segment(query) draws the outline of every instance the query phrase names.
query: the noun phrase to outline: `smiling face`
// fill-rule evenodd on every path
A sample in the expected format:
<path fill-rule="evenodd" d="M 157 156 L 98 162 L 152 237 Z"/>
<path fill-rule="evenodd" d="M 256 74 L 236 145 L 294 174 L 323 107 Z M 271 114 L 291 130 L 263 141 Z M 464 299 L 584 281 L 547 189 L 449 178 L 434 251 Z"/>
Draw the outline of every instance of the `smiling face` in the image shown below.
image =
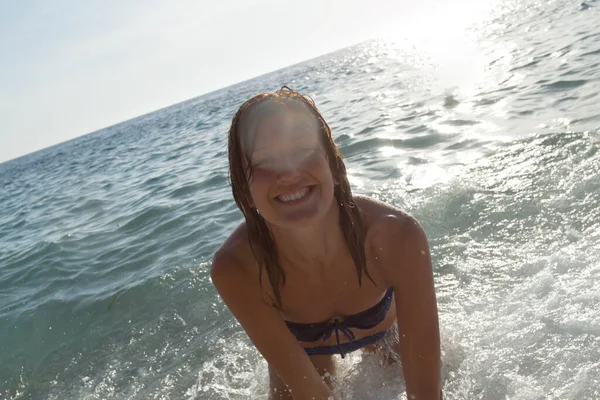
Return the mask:
<path fill-rule="evenodd" d="M 277 105 L 276 111 L 271 110 L 267 116 L 257 118 L 254 124 L 249 125 L 243 134 L 243 148 L 250 165 L 248 177 L 249 189 L 253 204 L 263 218 L 273 225 L 285 228 L 305 226 L 317 221 L 327 213 L 335 203 L 334 190 L 334 181 L 323 144 L 321 127 L 314 115 L 305 106 L 296 104 L 292 107 L 286 104 Z"/>

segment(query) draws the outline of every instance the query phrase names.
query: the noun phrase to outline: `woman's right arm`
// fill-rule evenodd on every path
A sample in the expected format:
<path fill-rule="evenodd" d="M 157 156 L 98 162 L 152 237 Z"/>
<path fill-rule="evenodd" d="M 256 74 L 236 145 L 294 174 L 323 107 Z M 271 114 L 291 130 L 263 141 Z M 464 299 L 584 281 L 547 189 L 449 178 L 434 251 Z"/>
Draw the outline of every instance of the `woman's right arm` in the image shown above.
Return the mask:
<path fill-rule="evenodd" d="M 219 294 L 236 319 L 241 325 L 258 350 L 283 381 L 290 389 L 295 400 L 314 399 L 319 400 L 333 398 L 333 393 L 320 376 L 306 353 L 288 329 L 283 319 L 278 312 L 266 299 L 256 276 L 252 276 L 231 253 L 220 249 L 215 256 L 211 270 L 211 279 Z"/>

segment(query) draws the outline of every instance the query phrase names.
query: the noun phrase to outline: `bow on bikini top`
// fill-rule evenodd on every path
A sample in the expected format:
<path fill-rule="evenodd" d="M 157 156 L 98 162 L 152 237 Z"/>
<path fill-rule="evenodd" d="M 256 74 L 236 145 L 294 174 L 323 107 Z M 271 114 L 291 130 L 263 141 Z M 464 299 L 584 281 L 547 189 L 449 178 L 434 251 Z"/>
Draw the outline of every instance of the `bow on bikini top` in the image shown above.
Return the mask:
<path fill-rule="evenodd" d="M 390 287 L 380 302 L 368 309 L 357 314 L 344 317 L 337 317 L 321 323 L 300 323 L 285 321 L 289 329 L 298 341 L 307 342 L 313 342 L 321 339 L 324 341 L 328 340 L 335 331 L 337 345 L 340 346 L 339 336 L 339 332 L 343 333 L 350 342 L 356 337 L 350 328 L 355 328 L 364 330 L 373 328 L 379 324 L 384 320 L 391 305 L 393 294 L 393 288 Z"/>

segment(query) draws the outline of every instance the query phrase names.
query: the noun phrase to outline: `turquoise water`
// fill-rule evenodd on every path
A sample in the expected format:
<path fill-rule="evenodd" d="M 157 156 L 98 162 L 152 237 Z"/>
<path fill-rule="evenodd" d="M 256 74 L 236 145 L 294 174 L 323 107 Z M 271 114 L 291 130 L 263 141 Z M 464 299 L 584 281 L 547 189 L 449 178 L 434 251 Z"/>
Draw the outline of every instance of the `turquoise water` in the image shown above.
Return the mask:
<path fill-rule="evenodd" d="M 600 2 L 492 2 L 471 20 L 449 20 L 440 33 L 399 30 L 396 37 L 368 42 L 181 103 L 0 165 L 0 399 L 231 399 L 266 398 L 266 366 L 217 296 L 208 279 L 211 255 L 240 220 L 227 183 L 225 136 L 233 112 L 250 95 L 285 84 L 314 96 L 346 159 L 353 190 L 392 203 L 417 216 L 429 235 L 435 269 L 442 334 L 445 394 L 447 399 L 600 399 L 600 221 Z M 340 363 L 339 394 L 347 399 L 397 399 L 403 386 L 398 366 L 379 366 L 377 359 L 356 354 Z"/>

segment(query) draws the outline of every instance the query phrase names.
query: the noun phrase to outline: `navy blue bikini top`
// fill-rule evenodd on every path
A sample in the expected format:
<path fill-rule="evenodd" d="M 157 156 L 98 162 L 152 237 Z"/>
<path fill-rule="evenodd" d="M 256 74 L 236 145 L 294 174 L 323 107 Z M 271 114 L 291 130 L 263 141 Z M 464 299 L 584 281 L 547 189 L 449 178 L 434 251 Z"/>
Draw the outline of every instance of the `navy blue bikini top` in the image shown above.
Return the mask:
<path fill-rule="evenodd" d="M 390 287 L 380 302 L 368 309 L 357 314 L 344 317 L 333 318 L 328 321 L 319 323 L 300 323 L 285 321 L 289 329 L 298 341 L 307 342 L 313 342 L 321 339 L 324 341 L 328 340 L 335 331 L 338 346 L 340 344 L 339 337 L 339 332 L 343 333 L 350 342 L 356 337 L 350 328 L 356 328 L 365 330 L 373 328 L 379 324 L 384 320 L 391 305 L 393 294 L 393 288 Z"/>

